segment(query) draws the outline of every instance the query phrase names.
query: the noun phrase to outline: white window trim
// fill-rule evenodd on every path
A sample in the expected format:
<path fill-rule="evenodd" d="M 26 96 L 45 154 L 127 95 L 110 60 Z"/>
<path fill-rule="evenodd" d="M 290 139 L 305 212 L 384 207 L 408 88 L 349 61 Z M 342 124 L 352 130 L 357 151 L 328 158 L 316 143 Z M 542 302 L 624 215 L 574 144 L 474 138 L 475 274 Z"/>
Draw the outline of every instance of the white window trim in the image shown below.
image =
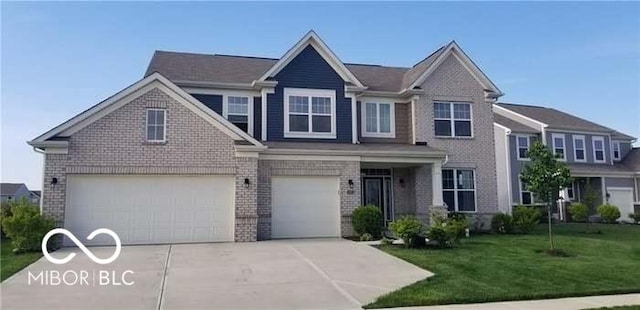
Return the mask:
<path fill-rule="evenodd" d="M 249 135 L 254 136 L 254 122 L 253 111 L 254 101 L 253 96 L 248 95 L 244 94 L 223 94 L 223 106 L 222 110 L 224 118 L 228 120 L 228 115 L 233 115 L 246 116 L 243 114 L 229 113 L 229 97 L 241 97 L 248 98 L 248 108 L 247 112 L 248 124 L 248 128 L 247 130 Z"/>
<path fill-rule="evenodd" d="M 558 160 L 566 161 L 567 157 L 567 155 L 566 148 L 567 150 L 566 139 L 565 134 L 553 133 L 552 134 L 552 141 L 553 153 L 556 154 L 555 149 L 556 151 L 556 143 L 555 139 L 557 138 L 561 138 L 563 142 L 563 148 L 562 146 L 563 152 L 563 157 Z"/>
<path fill-rule="evenodd" d="M 572 138 L 573 139 L 574 159 L 575 162 L 585 162 L 587 161 L 586 144 L 586 139 L 584 135 L 573 135 Z M 581 140 L 583 145 L 582 149 L 583 153 L 583 159 L 578 159 L 577 156 L 577 150 L 576 143 L 574 143 L 578 140 Z"/>
<path fill-rule="evenodd" d="M 302 138 L 325 139 L 336 139 L 336 91 L 334 90 L 313 89 L 291 88 L 284 88 L 284 110 L 284 138 Z M 291 132 L 289 125 L 289 96 L 304 96 L 309 97 L 309 107 L 308 119 L 310 132 L 312 129 L 312 102 L 311 97 L 331 97 L 331 130 L 329 133 L 299 132 Z"/>
<path fill-rule="evenodd" d="M 530 158 L 528 157 L 520 157 L 520 147 L 521 147 L 519 139 L 522 138 L 526 138 L 528 142 L 527 149 L 528 150 L 530 149 L 531 145 L 531 136 L 525 135 L 515 135 L 516 139 L 516 155 L 518 160 L 521 161 L 530 161 Z"/>
<path fill-rule="evenodd" d="M 576 189 L 575 182 L 572 182 L 570 187 L 568 187 L 566 191 L 567 193 L 567 200 L 571 201 L 575 201 L 576 199 Z M 571 189 L 571 191 L 572 195 L 570 197 L 569 193 L 569 189 Z"/>
<path fill-rule="evenodd" d="M 621 159 L 621 155 L 620 142 L 618 141 L 613 141 L 611 147 L 611 151 L 613 160 L 620 161 Z M 615 153 L 616 145 L 618 150 L 618 155 L 616 158 Z"/>
<path fill-rule="evenodd" d="M 166 142 L 167 138 L 167 111 L 166 109 L 156 108 L 147 108 L 145 111 L 145 131 L 144 133 L 146 142 L 157 143 L 162 143 Z M 150 140 L 148 136 L 149 117 L 149 111 L 161 111 L 164 113 L 163 132 L 163 139 L 161 140 Z"/>
<path fill-rule="evenodd" d="M 446 189 L 442 188 L 442 191 L 452 191 L 454 194 L 454 212 L 471 213 L 478 213 L 477 194 L 477 175 L 475 169 L 467 168 L 444 168 L 441 170 L 452 170 L 454 179 L 454 189 Z M 474 192 L 474 205 L 475 211 L 460 211 L 458 207 L 458 197 L 457 193 L 460 191 Z M 458 184 L 457 171 L 460 170 L 469 170 L 473 171 L 473 175 L 474 187 L 473 189 L 458 189 Z"/>
<path fill-rule="evenodd" d="M 536 203 L 534 201 L 533 192 L 529 191 L 530 190 L 525 190 L 524 184 L 521 179 L 519 182 L 519 190 L 520 194 L 519 197 L 519 201 L 521 205 L 524 205 L 523 194 L 525 193 L 529 193 L 531 198 L 531 204 L 532 204 Z"/>
<path fill-rule="evenodd" d="M 433 105 L 440 103 L 446 103 L 450 105 L 450 118 L 439 118 L 435 117 L 435 111 L 434 114 L 434 136 L 438 138 L 456 138 L 469 139 L 474 138 L 474 125 L 473 127 L 474 121 L 473 110 L 473 106 L 470 102 L 458 101 L 460 102 L 454 101 L 434 101 L 432 107 L 433 112 Z M 450 121 L 451 131 L 451 135 L 447 136 L 439 135 L 435 134 L 435 120 L 446 120 Z M 470 119 L 456 119 L 454 115 L 454 104 L 465 104 L 469 105 L 470 109 Z M 455 120 L 464 121 L 470 121 L 470 130 L 471 136 L 457 136 L 455 133 Z"/>
<path fill-rule="evenodd" d="M 374 100 L 367 100 L 361 102 L 361 123 L 362 137 L 370 137 L 391 138 L 395 138 L 395 104 L 394 102 Z M 368 132 L 366 129 L 366 123 L 367 119 L 366 114 L 366 104 L 376 104 L 376 110 L 377 132 Z M 384 104 L 389 105 L 390 107 L 390 133 L 380 132 L 380 105 Z"/>
<path fill-rule="evenodd" d="M 595 163 L 605 163 L 606 161 L 605 145 L 605 141 L 604 137 L 600 136 L 593 136 L 592 139 L 593 155 L 593 159 Z M 603 158 L 602 160 L 598 160 L 596 157 L 596 141 L 601 141 L 602 143 L 602 150 Z"/>

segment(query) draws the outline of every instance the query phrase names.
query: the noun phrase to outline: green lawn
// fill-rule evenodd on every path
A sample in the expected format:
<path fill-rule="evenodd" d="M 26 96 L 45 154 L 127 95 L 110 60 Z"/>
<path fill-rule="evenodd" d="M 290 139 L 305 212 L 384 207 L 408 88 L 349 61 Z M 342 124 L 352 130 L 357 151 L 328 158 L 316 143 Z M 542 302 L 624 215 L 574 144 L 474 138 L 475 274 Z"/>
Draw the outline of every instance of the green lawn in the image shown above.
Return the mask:
<path fill-rule="evenodd" d="M 632 305 L 628 306 L 622 306 L 608 307 L 600 308 L 584 309 L 587 310 L 640 310 L 640 305 Z"/>
<path fill-rule="evenodd" d="M 553 257 L 539 251 L 548 248 L 546 226 L 540 225 L 531 235 L 479 235 L 463 241 L 461 246 L 451 249 L 440 250 L 428 249 L 407 249 L 401 246 L 383 246 L 381 250 L 435 273 L 434 276 L 381 297 L 366 308 L 374 308 L 428 305 L 550 298 L 640 292 L 640 226 L 622 225 L 595 225 L 603 234 L 586 234 L 585 224 L 556 224 L 554 228 L 556 235 L 556 247 L 565 251 L 573 257 Z"/>
<path fill-rule="evenodd" d="M 20 254 L 15 254 L 12 252 L 12 248 L 10 240 L 6 239 L 0 240 L 0 281 L 4 281 L 4 280 L 20 270 L 34 262 L 42 256 L 42 252 L 36 252 Z"/>

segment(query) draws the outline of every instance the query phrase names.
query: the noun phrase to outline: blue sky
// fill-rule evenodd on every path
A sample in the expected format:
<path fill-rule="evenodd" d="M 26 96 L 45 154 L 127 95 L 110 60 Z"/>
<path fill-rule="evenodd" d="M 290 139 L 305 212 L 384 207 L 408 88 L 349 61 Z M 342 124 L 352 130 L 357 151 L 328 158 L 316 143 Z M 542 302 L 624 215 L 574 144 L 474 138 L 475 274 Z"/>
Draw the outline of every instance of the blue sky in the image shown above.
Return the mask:
<path fill-rule="evenodd" d="M 434 3 L 208 3 L 204 2 L 176 3 L 121 2 L 113 3 L 1 3 L 1 8 L 1 171 L 2 182 L 25 182 L 32 189 L 41 189 L 42 156 L 34 152 L 25 142 L 59 124 L 141 78 L 154 49 L 274 57 L 279 57 L 309 30 L 313 28 L 344 62 L 410 66 L 454 38 L 505 94 L 503 101 L 549 106 L 572 113 L 640 138 L 640 3 L 554 3 L 550 2 Z"/>

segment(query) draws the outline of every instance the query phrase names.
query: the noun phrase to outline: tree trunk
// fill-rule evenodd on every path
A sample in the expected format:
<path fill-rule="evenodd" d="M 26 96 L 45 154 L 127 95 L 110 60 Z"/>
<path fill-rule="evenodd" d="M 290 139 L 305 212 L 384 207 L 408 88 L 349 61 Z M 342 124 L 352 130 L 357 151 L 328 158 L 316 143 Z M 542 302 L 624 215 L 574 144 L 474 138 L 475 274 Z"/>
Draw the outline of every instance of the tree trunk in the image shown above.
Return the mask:
<path fill-rule="evenodd" d="M 550 202 L 548 209 L 548 230 L 550 245 L 550 250 L 554 251 L 554 243 L 552 229 L 552 210 L 553 202 Z"/>

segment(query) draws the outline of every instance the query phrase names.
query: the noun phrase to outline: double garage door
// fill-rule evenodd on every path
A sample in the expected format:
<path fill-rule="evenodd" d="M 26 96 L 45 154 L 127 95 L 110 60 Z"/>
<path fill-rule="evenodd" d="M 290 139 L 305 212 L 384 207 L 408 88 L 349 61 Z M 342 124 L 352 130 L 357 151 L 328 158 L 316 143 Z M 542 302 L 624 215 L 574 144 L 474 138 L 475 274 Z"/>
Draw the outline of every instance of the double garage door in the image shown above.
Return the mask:
<path fill-rule="evenodd" d="M 98 235 L 92 240 L 85 239 L 96 228 L 108 228 L 117 233 L 123 244 L 152 244 L 202 242 L 234 242 L 234 213 L 235 180 L 233 176 L 146 176 L 123 175 L 117 176 L 95 175 L 70 175 L 67 179 L 67 203 L 65 211 L 65 228 L 71 231 L 83 244 L 92 245 L 114 244 L 108 235 Z M 272 182 L 272 238 L 340 237 L 339 181 L 337 177 L 306 177 L 273 177 Z M 66 237 L 65 245 L 73 245 Z"/>
<path fill-rule="evenodd" d="M 230 176 L 91 176 L 71 175 L 67 181 L 67 203 L 65 213 L 65 227 L 85 244 L 114 244 L 108 235 L 99 235 L 94 240 L 86 241 L 86 237 L 96 228 L 108 228 L 117 233 L 123 244 L 150 244 L 196 242 L 218 242 L 234 240 L 234 177 Z M 64 241 L 69 244 L 69 240 Z"/>

